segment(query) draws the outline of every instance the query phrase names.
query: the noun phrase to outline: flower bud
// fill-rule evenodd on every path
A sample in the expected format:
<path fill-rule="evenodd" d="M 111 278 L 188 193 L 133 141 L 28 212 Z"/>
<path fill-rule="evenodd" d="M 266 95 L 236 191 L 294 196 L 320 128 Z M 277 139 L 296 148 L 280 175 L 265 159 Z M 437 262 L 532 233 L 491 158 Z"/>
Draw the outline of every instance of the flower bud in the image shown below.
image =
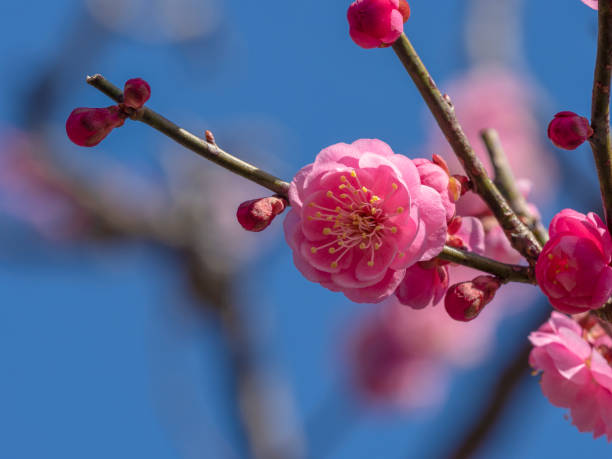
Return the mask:
<path fill-rule="evenodd" d="M 129 80 L 125 83 L 123 96 L 125 105 L 132 108 L 137 109 L 141 108 L 148 100 L 151 94 L 151 90 L 149 84 L 144 80 L 140 78 L 134 78 Z"/>
<path fill-rule="evenodd" d="M 409 7 L 406 14 L 406 5 L 403 8 L 404 14 L 400 8 L 400 0 L 356 0 L 350 6 L 347 13 L 347 16 L 350 28 L 349 33 L 354 42 L 361 47 L 368 49 L 373 48 L 389 46 L 398 39 L 403 31 L 404 15 L 409 13 Z"/>
<path fill-rule="evenodd" d="M 548 125 L 548 136 L 554 145 L 561 149 L 571 150 L 575 149 L 593 135 L 593 130 L 590 125 L 588 119 L 569 111 L 564 111 L 556 114 L 552 121 Z"/>
<path fill-rule="evenodd" d="M 460 321 L 469 321 L 477 317 L 482 310 L 494 297 L 495 293 L 501 285 L 501 281 L 495 277 L 483 275 L 477 277 L 471 281 L 455 284 L 449 288 L 445 297 L 445 308 L 451 318 Z"/>
<path fill-rule="evenodd" d="M 238 221 L 245 230 L 255 232 L 259 232 L 268 227 L 276 216 L 283 212 L 286 206 L 286 201 L 280 197 L 273 196 L 269 197 L 256 199 L 244 202 L 239 206 L 236 214 Z"/>
<path fill-rule="evenodd" d="M 72 111 L 66 122 L 66 131 L 68 136 L 72 142 L 80 146 L 91 147 L 99 143 L 115 128 L 124 124 L 125 116 L 121 111 L 118 106 L 111 106 L 106 108 L 77 108 Z"/>
<path fill-rule="evenodd" d="M 410 16 L 411 11 L 408 2 L 405 0 L 400 0 L 399 3 L 399 10 L 402 15 L 403 19 L 403 22 L 406 23 Z"/>

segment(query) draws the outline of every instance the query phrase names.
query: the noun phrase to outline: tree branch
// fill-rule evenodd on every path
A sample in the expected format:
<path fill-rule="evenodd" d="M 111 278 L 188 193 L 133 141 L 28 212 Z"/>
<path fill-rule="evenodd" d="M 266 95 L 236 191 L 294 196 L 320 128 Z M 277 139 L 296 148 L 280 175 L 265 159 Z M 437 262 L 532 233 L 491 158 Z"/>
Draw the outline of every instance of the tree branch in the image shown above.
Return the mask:
<path fill-rule="evenodd" d="M 602 200 L 608 229 L 612 232 L 612 144 L 610 136 L 609 116 L 610 94 L 610 86 L 612 71 L 612 2 L 602 0 L 599 4 L 598 15 L 598 43 L 592 95 L 591 125 L 594 131 L 593 135 L 589 140 L 594 157 L 599 179 Z"/>
<path fill-rule="evenodd" d="M 448 246 L 444 246 L 443 250 L 438 256 L 438 258 L 489 273 L 507 282 L 513 281 L 522 283 L 535 284 L 535 278 L 533 270 L 529 267 L 523 266 L 506 264 L 474 253 L 465 251 Z"/>
<path fill-rule="evenodd" d="M 513 247 L 532 263 L 541 252 L 541 246 L 529 229 L 523 224 L 488 176 L 483 165 L 474 152 L 456 117 L 451 103 L 443 97 L 406 35 L 402 34 L 392 46 L 421 94 L 449 143 L 475 187 L 475 191 L 481 196 L 496 217 Z"/>
<path fill-rule="evenodd" d="M 536 216 L 529 209 L 527 202 L 517 187 L 516 181 L 506 155 L 504 151 L 498 134 L 495 129 L 486 129 L 481 132 L 481 136 L 488 152 L 495 174 L 494 183 L 508 202 L 510 206 L 521 220 L 533 233 L 541 245 L 545 244 L 549 237 L 547 231 Z"/>
<path fill-rule="evenodd" d="M 146 124 L 161 132 L 175 141 L 199 155 L 217 164 L 286 198 L 290 184 L 226 152 L 213 143 L 208 142 L 180 127 L 149 108 L 143 106 L 133 118 Z M 111 83 L 100 74 L 88 76 L 86 82 L 119 103 L 123 100 L 122 90 Z"/>

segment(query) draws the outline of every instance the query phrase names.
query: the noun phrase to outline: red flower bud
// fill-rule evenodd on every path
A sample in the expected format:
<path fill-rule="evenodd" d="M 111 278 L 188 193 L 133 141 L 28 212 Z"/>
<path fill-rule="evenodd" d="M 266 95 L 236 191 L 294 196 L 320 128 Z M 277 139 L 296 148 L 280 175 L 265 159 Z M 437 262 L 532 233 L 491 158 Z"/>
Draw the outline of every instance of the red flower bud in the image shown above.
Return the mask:
<path fill-rule="evenodd" d="M 126 81 L 124 88 L 124 104 L 129 107 L 136 109 L 141 108 L 147 101 L 150 97 L 151 91 L 149 84 L 144 80 L 140 78 L 136 78 Z"/>
<path fill-rule="evenodd" d="M 245 230 L 255 232 L 261 231 L 268 227 L 275 217 L 284 211 L 287 202 L 282 198 L 274 196 L 262 198 L 247 201 L 241 204 L 236 213 L 238 221 Z"/>
<path fill-rule="evenodd" d="M 355 0 L 348 9 L 347 18 L 350 26 L 349 33 L 354 42 L 361 47 L 368 49 L 373 48 L 389 46 L 399 38 L 403 31 L 404 16 L 400 8 L 400 4 L 399 0 Z"/>
<path fill-rule="evenodd" d="M 569 111 L 564 111 L 556 114 L 552 121 L 548 125 L 548 136 L 554 145 L 561 149 L 571 150 L 575 149 L 593 135 L 593 130 L 590 125 L 588 119 Z"/>
<path fill-rule="evenodd" d="M 403 22 L 406 23 L 410 16 L 411 11 L 408 2 L 405 0 L 400 0 L 399 5 L 399 10 L 402 15 L 403 19 Z"/>
<path fill-rule="evenodd" d="M 91 147 L 99 143 L 115 128 L 123 125 L 126 116 L 121 111 L 118 106 L 112 106 L 105 108 L 77 108 L 72 111 L 66 122 L 66 132 L 71 141 L 80 146 Z"/>
<path fill-rule="evenodd" d="M 445 297 L 445 308 L 449 315 L 454 319 L 460 321 L 469 321 L 477 317 L 482 310 L 494 297 L 495 293 L 501 285 L 501 281 L 495 277 L 483 275 L 477 277 L 471 281 L 464 282 L 453 285 L 449 288 Z"/>

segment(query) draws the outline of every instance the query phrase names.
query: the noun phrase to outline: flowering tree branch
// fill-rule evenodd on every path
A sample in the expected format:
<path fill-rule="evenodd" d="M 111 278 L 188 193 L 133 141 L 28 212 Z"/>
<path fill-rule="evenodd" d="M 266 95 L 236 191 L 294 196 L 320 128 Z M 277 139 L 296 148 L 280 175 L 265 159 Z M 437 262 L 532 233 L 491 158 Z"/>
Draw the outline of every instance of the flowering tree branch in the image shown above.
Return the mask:
<path fill-rule="evenodd" d="M 141 121 L 159 131 L 199 155 L 225 168 L 282 196 L 286 196 L 289 187 L 288 183 L 242 160 L 231 155 L 220 148 L 214 143 L 208 142 L 180 127 L 149 108 L 144 107 L 134 113 L 133 119 Z M 100 74 L 88 76 L 86 82 L 119 103 L 123 101 L 123 91 L 111 83 Z"/>
<path fill-rule="evenodd" d="M 200 138 L 173 123 L 149 108 L 144 107 L 135 112 L 133 118 L 143 122 L 158 130 L 182 145 L 203 157 L 210 160 L 235 173 L 267 188 L 286 198 L 289 185 L 288 183 L 220 149 L 216 144 Z M 480 270 L 496 276 L 507 282 L 513 281 L 534 284 L 533 271 L 526 267 L 506 264 L 472 253 L 445 246 L 439 257 L 445 260 Z M 87 78 L 87 83 L 99 90 L 114 100 L 120 103 L 123 98 L 122 91 L 102 76 L 98 74 Z"/>
<path fill-rule="evenodd" d="M 448 246 L 445 246 L 443 250 L 438 257 L 444 260 L 449 261 L 486 272 L 495 276 L 506 282 L 518 282 L 522 283 L 535 284 L 534 272 L 531 268 L 524 266 L 506 264 L 474 253 L 465 251 Z"/>
<path fill-rule="evenodd" d="M 540 244 L 544 245 L 548 239 L 548 233 L 537 217 L 530 211 L 525 199 L 518 189 L 516 182 L 498 134 L 495 129 L 486 129 L 481 132 L 481 136 L 488 152 L 495 173 L 494 182 L 497 187 L 520 219 L 525 223 L 535 236 Z"/>
<path fill-rule="evenodd" d="M 589 140 L 593 153 L 598 174 L 606 222 L 609 230 L 612 231 L 612 142 L 610 136 L 610 118 L 609 114 L 610 98 L 610 85 L 612 73 L 612 3 L 603 0 L 599 3 L 598 18 L 598 42 L 592 96 L 591 126 L 594 132 Z"/>
<path fill-rule="evenodd" d="M 513 247 L 532 263 L 542 250 L 540 244 L 530 230 L 521 221 L 489 177 L 482 163 L 478 158 L 472 148 L 455 115 L 452 105 L 448 99 L 442 95 L 406 35 L 402 33 L 392 46 L 424 99 L 442 131 L 464 168 L 475 187 L 475 191 L 484 199 L 504 230 Z"/>

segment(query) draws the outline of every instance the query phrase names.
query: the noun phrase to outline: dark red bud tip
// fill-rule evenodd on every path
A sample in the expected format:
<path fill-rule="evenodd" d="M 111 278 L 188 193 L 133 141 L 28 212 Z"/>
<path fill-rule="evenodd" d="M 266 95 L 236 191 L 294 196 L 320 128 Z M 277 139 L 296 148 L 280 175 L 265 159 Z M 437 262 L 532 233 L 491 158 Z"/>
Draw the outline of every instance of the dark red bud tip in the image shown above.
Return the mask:
<path fill-rule="evenodd" d="M 256 199 L 244 202 L 239 206 L 236 214 L 238 221 L 245 230 L 255 232 L 261 231 L 268 227 L 276 216 L 283 212 L 286 207 L 286 201 L 282 198 L 273 196 L 271 197 Z"/>
<path fill-rule="evenodd" d="M 140 108 L 147 102 L 151 95 L 150 85 L 144 80 L 140 78 L 134 78 L 126 81 L 124 88 L 124 104 L 129 107 L 136 109 Z"/>
<path fill-rule="evenodd" d="M 115 128 L 123 125 L 126 115 L 122 113 L 118 106 L 111 106 L 106 108 L 86 108 L 82 107 L 74 109 L 69 116 L 66 122 L 66 132 L 71 141 L 79 146 L 90 147 L 97 145 Z"/>
<path fill-rule="evenodd" d="M 571 150 L 575 149 L 593 135 L 593 130 L 590 125 L 588 119 L 569 111 L 564 111 L 556 114 L 552 121 L 548 124 L 548 136 L 554 145 L 561 149 Z"/>
<path fill-rule="evenodd" d="M 477 317 L 484 308 L 494 297 L 496 292 L 501 285 L 501 281 L 495 277 L 483 275 L 477 277 L 471 281 L 455 284 L 449 288 L 445 297 L 445 308 L 450 317 L 459 321 L 470 321 Z"/>
<path fill-rule="evenodd" d="M 403 19 L 403 22 L 406 23 L 410 16 L 411 11 L 408 2 L 405 0 L 400 0 L 399 5 L 399 10 L 402 15 Z"/>

